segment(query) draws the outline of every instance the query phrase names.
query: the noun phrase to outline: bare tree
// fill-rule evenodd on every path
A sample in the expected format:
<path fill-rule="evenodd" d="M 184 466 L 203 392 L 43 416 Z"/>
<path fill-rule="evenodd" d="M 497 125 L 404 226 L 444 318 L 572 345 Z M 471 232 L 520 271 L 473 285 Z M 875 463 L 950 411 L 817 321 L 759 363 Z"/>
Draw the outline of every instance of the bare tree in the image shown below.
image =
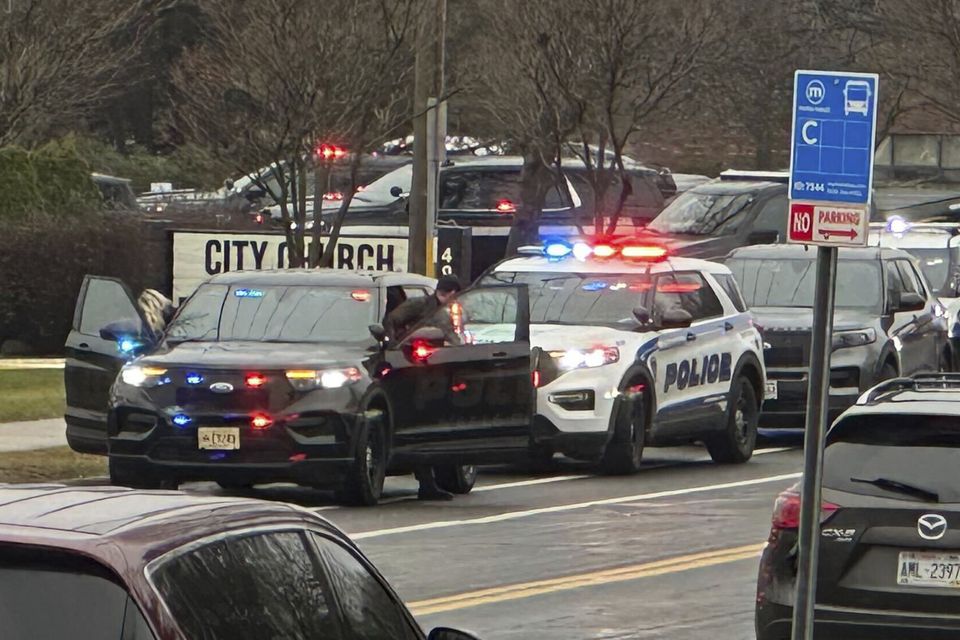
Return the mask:
<path fill-rule="evenodd" d="M 239 173 L 248 175 L 280 205 L 291 266 L 331 266 L 340 228 L 357 186 L 357 170 L 364 154 L 408 119 L 409 91 L 413 60 L 411 41 L 423 0 L 211 0 L 204 4 L 211 30 L 203 44 L 186 53 L 173 75 L 179 101 L 176 111 L 185 137 L 208 147 L 219 157 L 230 161 Z M 329 166 L 316 153 L 321 143 L 337 144 L 350 152 L 351 185 L 346 191 L 321 254 L 322 229 L 320 188 L 324 187 Z M 308 213 L 312 218 L 312 231 L 307 231 Z M 313 201 L 308 197 L 311 186 L 316 190 Z"/>
<path fill-rule="evenodd" d="M 165 3 L 159 1 L 99 0 L 95 2 L 79 2 L 75 0 L 18 0 L 9 3 L 8 11 L 0 12 L 0 145 L 15 143 L 30 147 L 80 126 L 103 101 L 118 92 L 123 74 L 135 58 L 143 31 Z"/>

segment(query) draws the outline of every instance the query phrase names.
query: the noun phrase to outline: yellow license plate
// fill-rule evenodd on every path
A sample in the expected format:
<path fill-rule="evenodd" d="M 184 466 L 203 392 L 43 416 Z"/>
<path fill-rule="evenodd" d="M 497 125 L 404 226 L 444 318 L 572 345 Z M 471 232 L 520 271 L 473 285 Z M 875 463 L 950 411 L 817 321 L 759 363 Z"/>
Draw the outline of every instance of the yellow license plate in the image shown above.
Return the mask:
<path fill-rule="evenodd" d="M 240 448 L 240 427 L 199 427 L 197 432 L 198 434 L 198 448 L 202 450 L 236 450 Z"/>

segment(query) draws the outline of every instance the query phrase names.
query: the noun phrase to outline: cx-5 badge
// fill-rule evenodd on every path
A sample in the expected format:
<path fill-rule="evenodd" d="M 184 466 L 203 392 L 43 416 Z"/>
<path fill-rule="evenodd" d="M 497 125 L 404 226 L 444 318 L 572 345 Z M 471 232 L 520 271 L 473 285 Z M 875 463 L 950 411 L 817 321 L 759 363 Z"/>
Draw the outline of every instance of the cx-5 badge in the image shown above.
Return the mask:
<path fill-rule="evenodd" d="M 226 382 L 217 382 L 210 385 L 210 390 L 215 393 L 225 394 L 233 391 L 235 387 L 231 384 Z"/>
<path fill-rule="evenodd" d="M 926 540 L 939 540 L 944 536 L 947 530 L 947 522 L 945 518 L 938 514 L 926 514 L 919 518 L 917 527 L 919 536 Z"/>

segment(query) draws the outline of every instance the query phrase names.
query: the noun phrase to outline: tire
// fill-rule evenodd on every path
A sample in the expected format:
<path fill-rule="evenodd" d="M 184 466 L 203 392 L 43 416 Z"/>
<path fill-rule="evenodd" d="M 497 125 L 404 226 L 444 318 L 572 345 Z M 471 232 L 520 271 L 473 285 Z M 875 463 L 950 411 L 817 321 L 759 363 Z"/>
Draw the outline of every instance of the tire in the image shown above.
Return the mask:
<path fill-rule="evenodd" d="M 756 391 L 750 381 L 745 376 L 739 376 L 731 388 L 725 429 L 722 434 L 708 438 L 705 442 L 708 451 L 714 462 L 721 464 L 739 464 L 747 462 L 752 456 L 756 446 L 759 408 Z"/>
<path fill-rule="evenodd" d="M 434 467 L 434 474 L 437 484 L 440 488 L 453 494 L 464 495 L 470 492 L 474 486 L 478 473 L 476 467 L 472 465 L 444 465 Z"/>
<path fill-rule="evenodd" d="M 154 472 L 135 465 L 127 464 L 118 461 L 111 455 L 108 459 L 108 467 L 111 484 L 115 486 L 124 486 L 136 489 L 153 490 L 176 490 L 179 486 L 179 481 L 175 479 L 163 478 Z"/>
<path fill-rule="evenodd" d="M 366 414 L 377 414 L 366 419 L 359 432 L 354 462 L 347 474 L 342 493 L 344 500 L 350 504 L 360 506 L 373 506 L 378 503 L 382 493 L 387 463 L 387 449 L 385 423 L 385 414 L 378 410 L 371 410 Z"/>
<path fill-rule="evenodd" d="M 600 463 L 600 471 L 607 475 L 629 475 L 638 472 L 641 465 L 645 436 L 645 396 L 637 395 L 632 400 L 619 402 L 616 408 L 617 414 L 615 420 L 613 434 L 603 453 Z"/>

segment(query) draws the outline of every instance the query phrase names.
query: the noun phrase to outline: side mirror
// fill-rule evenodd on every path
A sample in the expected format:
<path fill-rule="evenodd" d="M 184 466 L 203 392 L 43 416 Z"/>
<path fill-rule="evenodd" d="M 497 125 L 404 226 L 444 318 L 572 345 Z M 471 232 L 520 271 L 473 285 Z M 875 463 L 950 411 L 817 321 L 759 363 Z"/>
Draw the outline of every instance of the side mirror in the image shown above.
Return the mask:
<path fill-rule="evenodd" d="M 649 311 L 645 307 L 639 306 L 634 308 L 632 312 L 634 317 L 639 323 L 643 325 L 647 325 L 651 323 L 652 319 Z"/>
<path fill-rule="evenodd" d="M 368 329 L 371 335 L 381 344 L 385 342 L 387 338 L 387 334 L 385 329 L 382 324 L 376 323 L 368 326 Z"/>
<path fill-rule="evenodd" d="M 686 311 L 679 309 L 672 309 L 663 313 L 660 318 L 658 323 L 658 327 L 664 329 L 684 328 L 689 327 L 693 319 L 692 315 Z"/>
<path fill-rule="evenodd" d="M 747 238 L 747 244 L 773 244 L 778 242 L 780 236 L 779 232 L 772 230 L 765 230 L 763 231 L 754 231 L 749 234 Z"/>
<path fill-rule="evenodd" d="M 898 311 L 915 311 L 923 309 L 926 303 L 922 296 L 915 292 L 905 292 L 901 294 L 899 303 L 895 310 Z"/>
<path fill-rule="evenodd" d="M 454 629 L 442 627 L 432 629 L 428 636 L 428 640 L 480 640 L 478 637 L 470 633 Z"/>
<path fill-rule="evenodd" d="M 434 346 L 443 346 L 445 337 L 443 331 L 437 327 L 428 326 L 419 328 L 405 337 L 405 342 L 410 343 L 416 341 Z"/>
<path fill-rule="evenodd" d="M 397 186 L 393 186 L 390 190 L 390 195 L 395 198 L 399 198 L 403 195 L 403 191 L 401 187 Z"/>

